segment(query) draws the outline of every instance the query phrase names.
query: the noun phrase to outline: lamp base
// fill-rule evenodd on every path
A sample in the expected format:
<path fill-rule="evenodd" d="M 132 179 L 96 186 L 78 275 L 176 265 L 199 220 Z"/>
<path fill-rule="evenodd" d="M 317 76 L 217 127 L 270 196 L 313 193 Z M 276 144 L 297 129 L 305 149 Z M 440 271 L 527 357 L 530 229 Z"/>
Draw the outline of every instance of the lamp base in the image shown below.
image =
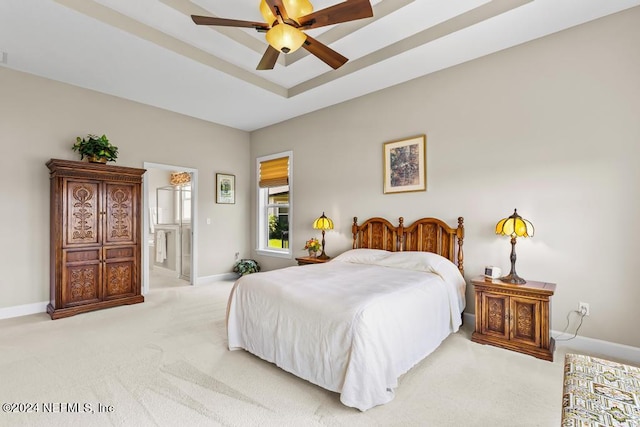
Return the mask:
<path fill-rule="evenodd" d="M 323 250 L 321 254 L 317 256 L 317 259 L 326 260 L 330 258 Z"/>
<path fill-rule="evenodd" d="M 506 276 L 500 277 L 499 280 L 506 283 L 515 284 L 525 284 L 526 280 L 520 277 L 517 274 L 513 273 Z"/>

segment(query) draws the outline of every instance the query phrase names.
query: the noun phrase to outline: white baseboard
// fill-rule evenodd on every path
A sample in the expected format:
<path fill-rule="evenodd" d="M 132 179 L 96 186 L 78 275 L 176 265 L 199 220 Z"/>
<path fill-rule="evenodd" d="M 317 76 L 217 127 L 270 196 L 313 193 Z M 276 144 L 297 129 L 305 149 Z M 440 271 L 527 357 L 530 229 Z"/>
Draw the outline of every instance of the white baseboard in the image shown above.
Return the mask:
<path fill-rule="evenodd" d="M 640 365 L 640 348 L 630 346 L 581 336 L 579 335 L 572 339 L 567 341 L 560 341 L 556 340 L 556 348 L 562 348 L 566 349 L 566 353 L 575 353 L 584 354 L 596 357 L 609 358 L 621 362 L 628 362 L 636 365 Z M 551 330 L 551 336 L 555 338 L 559 336 L 561 332 Z M 571 338 L 571 334 L 566 334 L 560 339 Z"/>
<path fill-rule="evenodd" d="M 222 274 L 213 275 L 209 276 L 205 276 L 197 278 L 195 285 L 201 285 L 208 284 L 219 281 L 231 280 L 235 281 L 239 276 L 235 273 L 224 273 Z"/>
<path fill-rule="evenodd" d="M 49 301 L 42 302 L 22 305 L 2 308 L 0 308 L 0 319 L 4 319 L 16 317 L 33 314 L 45 312 Z"/>
<path fill-rule="evenodd" d="M 464 312 L 463 313 L 463 321 L 465 324 L 474 326 L 475 324 L 475 315 Z"/>
<path fill-rule="evenodd" d="M 0 320 L 33 314 L 46 312 L 47 305 L 49 304 L 49 301 L 42 302 L 2 308 L 0 308 Z M 196 285 L 202 285 L 225 280 L 236 280 L 239 276 L 235 273 L 226 273 L 222 274 L 214 275 L 196 278 Z"/>
<path fill-rule="evenodd" d="M 597 357 L 613 359 L 620 362 L 629 362 L 637 365 L 640 364 L 640 348 L 586 337 L 579 335 L 572 339 L 567 341 L 560 341 L 556 340 L 556 349 L 563 348 L 564 353 L 578 353 Z M 475 325 L 475 315 L 464 313 L 464 320 L 465 324 Z M 561 332 L 552 330 L 551 335 L 554 339 L 558 337 L 562 339 L 566 338 L 570 338 L 573 334 L 566 334 L 560 337 Z"/>
<path fill-rule="evenodd" d="M 179 276 L 179 272 L 177 270 L 164 267 L 160 265 L 155 265 L 155 263 L 152 267 L 152 270 L 161 274 L 164 274 L 172 276 L 177 277 Z"/>

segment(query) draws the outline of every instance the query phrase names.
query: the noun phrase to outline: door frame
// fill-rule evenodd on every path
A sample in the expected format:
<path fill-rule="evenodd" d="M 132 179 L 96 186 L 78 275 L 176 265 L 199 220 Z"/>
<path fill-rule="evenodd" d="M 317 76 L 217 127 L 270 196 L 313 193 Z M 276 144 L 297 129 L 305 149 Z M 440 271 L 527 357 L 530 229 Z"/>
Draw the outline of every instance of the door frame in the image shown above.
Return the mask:
<path fill-rule="evenodd" d="M 198 224 L 197 218 L 198 214 L 197 204 L 198 180 L 198 170 L 193 168 L 148 162 L 144 162 L 142 166 L 146 169 L 158 169 L 170 171 L 183 171 L 191 173 L 191 238 L 191 260 L 189 284 L 193 286 L 197 283 L 197 268 L 198 264 L 197 247 L 198 249 L 197 240 L 198 234 L 197 230 Z M 150 225 L 149 186 L 148 181 L 145 177 L 143 180 L 143 224 L 144 230 L 143 234 L 142 279 L 142 293 L 143 295 L 149 292 L 149 276 L 150 270 L 149 249 Z"/>

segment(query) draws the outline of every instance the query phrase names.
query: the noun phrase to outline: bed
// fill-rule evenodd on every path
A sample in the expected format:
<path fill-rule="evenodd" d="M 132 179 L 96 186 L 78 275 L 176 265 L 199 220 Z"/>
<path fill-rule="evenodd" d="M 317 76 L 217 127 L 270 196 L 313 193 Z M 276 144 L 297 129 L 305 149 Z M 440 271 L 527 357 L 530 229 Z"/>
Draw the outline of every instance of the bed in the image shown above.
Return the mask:
<path fill-rule="evenodd" d="M 297 376 L 326 389 L 338 393 L 343 404 L 364 411 L 392 400 L 399 377 L 435 350 L 446 337 L 459 329 L 465 304 L 465 287 L 462 246 L 464 235 L 463 219 L 459 217 L 457 227 L 453 228 L 437 218 L 423 218 L 406 227 L 402 217 L 396 227 L 384 218 L 376 217 L 359 224 L 356 217 L 352 225 L 353 248 L 325 263 L 291 267 L 243 276 L 236 281 L 229 296 L 227 315 L 228 346 L 230 350 L 243 349 Z"/>

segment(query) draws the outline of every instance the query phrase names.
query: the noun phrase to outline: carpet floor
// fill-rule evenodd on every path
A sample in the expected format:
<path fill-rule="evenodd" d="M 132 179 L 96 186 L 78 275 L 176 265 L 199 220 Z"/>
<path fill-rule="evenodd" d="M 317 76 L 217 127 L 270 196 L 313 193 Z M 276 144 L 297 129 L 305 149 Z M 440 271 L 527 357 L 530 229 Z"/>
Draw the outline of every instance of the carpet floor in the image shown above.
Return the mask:
<path fill-rule="evenodd" d="M 196 287 L 187 286 L 152 289 L 143 304 L 113 308 L 52 321 L 43 313 L 0 321 L 0 422 L 1 426 L 409 426 L 558 426 L 560 422 L 564 355 L 561 348 L 556 351 L 554 362 L 543 361 L 529 356 L 471 342 L 472 325 L 466 324 L 459 332 L 448 337 L 439 348 L 401 378 L 393 402 L 363 412 L 341 405 L 338 395 L 313 385 L 243 351 L 228 351 L 226 347 L 225 312 L 232 281 L 224 281 Z"/>

